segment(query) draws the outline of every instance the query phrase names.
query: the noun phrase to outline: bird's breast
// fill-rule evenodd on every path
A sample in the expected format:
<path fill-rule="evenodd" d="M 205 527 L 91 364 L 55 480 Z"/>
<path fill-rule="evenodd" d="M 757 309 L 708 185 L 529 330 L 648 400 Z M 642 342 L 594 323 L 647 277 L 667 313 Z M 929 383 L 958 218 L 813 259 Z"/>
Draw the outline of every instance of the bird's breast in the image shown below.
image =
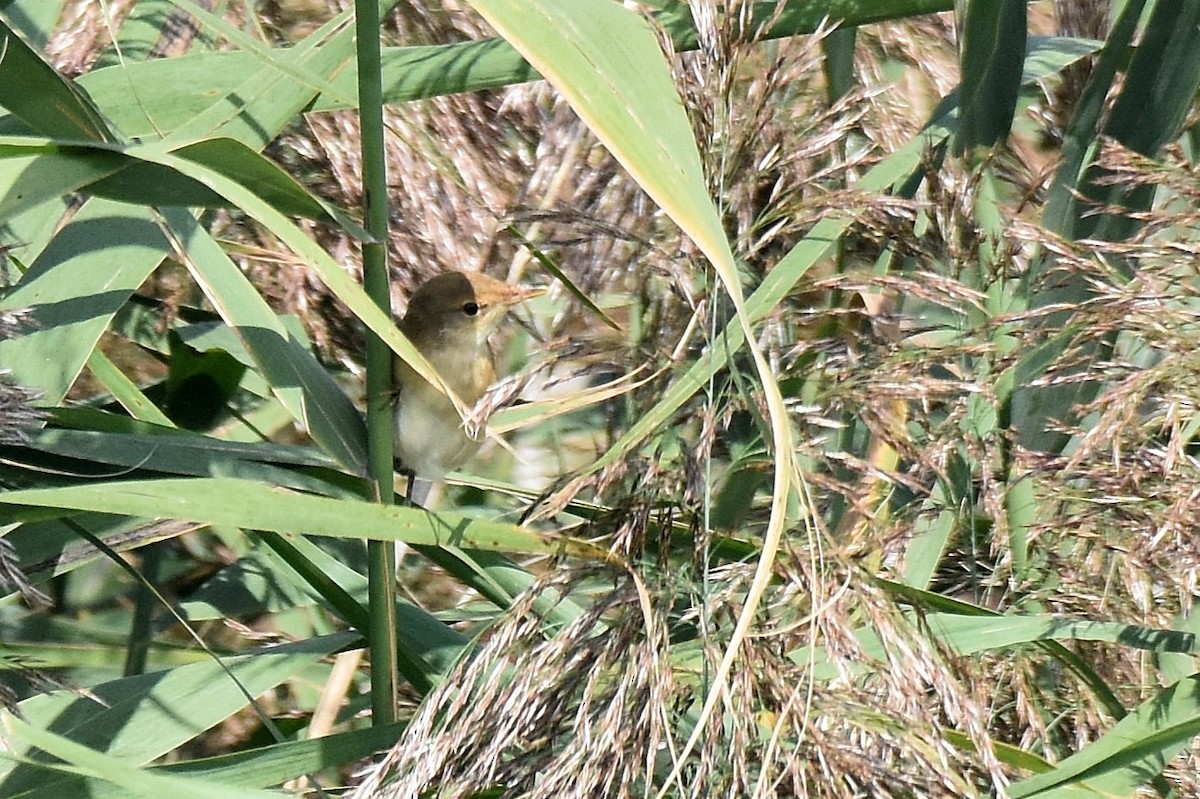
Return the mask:
<path fill-rule="evenodd" d="M 469 434 L 452 402 L 399 360 L 396 364 L 400 386 L 395 415 L 395 455 L 403 466 L 421 477 L 436 479 L 461 465 L 479 449 L 483 436 L 481 431 L 478 438 Z M 449 348 L 426 354 L 446 382 L 469 407 L 479 401 L 496 378 L 490 351 L 482 358 L 468 348 Z"/>

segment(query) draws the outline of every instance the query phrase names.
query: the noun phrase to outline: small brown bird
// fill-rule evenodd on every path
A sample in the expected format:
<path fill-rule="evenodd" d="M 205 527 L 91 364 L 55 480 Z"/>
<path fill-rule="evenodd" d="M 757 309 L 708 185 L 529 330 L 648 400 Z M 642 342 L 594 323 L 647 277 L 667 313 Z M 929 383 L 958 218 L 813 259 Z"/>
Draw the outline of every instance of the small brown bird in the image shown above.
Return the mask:
<path fill-rule="evenodd" d="M 479 401 L 498 377 L 489 339 L 512 306 L 544 293 L 546 289 L 512 286 L 478 273 L 448 272 L 428 280 L 415 291 L 399 327 L 468 408 Z M 451 401 L 397 357 L 394 367 L 394 380 L 398 395 L 395 414 L 395 457 L 403 468 L 422 478 L 436 479 L 462 464 L 480 448 L 483 434 L 471 435 Z"/>

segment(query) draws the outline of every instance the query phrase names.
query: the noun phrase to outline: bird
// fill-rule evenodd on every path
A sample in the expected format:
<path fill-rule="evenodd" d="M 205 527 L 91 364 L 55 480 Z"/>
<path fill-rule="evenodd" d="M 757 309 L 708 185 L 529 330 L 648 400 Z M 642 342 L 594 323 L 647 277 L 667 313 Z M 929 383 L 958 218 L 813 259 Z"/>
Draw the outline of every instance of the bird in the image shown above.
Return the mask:
<path fill-rule="evenodd" d="M 469 409 L 479 401 L 498 379 L 490 339 L 513 306 L 546 292 L 544 288 L 511 285 L 476 272 L 447 271 L 431 278 L 416 288 L 398 327 L 426 359 Z M 395 396 L 394 455 L 401 470 L 427 481 L 437 480 L 469 459 L 482 446 L 482 432 L 469 430 L 451 400 L 423 378 L 398 356 L 394 361 L 393 377 Z"/>

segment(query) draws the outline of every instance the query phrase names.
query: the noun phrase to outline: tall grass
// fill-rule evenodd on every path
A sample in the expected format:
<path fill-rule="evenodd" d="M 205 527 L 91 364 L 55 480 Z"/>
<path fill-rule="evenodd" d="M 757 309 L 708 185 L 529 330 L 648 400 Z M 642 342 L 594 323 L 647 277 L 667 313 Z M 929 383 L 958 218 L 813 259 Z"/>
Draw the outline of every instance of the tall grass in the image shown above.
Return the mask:
<path fill-rule="evenodd" d="M 1198 3 L 1022 3 L 948 2 L 655 4 L 643 15 L 608 1 L 477 0 L 470 11 L 382 7 L 382 140 L 373 142 L 354 15 L 326 4 L 17 3 L 0 7 L 0 246 L 4 255 L 0 570 L 12 593 L 0 605 L 4 796 L 183 795 L 526 796 L 1134 796 L 1139 790 L 1200 796 L 1191 757 L 1198 706 L 1192 621 L 1198 502 L 1194 132 Z M 415 283 L 443 269 L 476 269 L 556 286 L 499 346 L 513 379 L 488 400 L 511 446 L 492 445 L 425 510 L 393 506 L 361 409 L 378 401 L 365 374 L 394 352 L 437 379 L 390 323 L 380 291 L 389 277 L 397 309 Z M 399 695 L 389 699 L 386 637 L 375 635 L 393 567 L 377 555 L 400 547 L 394 629 Z M 359 220 L 364 196 L 384 189 L 359 140 L 387 158 L 389 219 Z M 1108 11 L 1109 25 L 1070 28 Z"/>

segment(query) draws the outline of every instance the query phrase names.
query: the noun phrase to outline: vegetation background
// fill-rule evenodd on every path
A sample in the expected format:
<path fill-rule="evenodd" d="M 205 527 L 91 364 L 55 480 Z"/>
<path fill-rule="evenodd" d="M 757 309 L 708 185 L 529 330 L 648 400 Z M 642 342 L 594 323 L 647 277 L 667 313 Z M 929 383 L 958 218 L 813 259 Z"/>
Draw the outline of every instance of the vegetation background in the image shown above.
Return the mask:
<path fill-rule="evenodd" d="M 227 796 L 1199 796 L 1200 677 L 1196 672 L 1198 443 L 1196 95 L 1200 80 L 1200 0 L 770 2 L 483 0 L 438 5 L 382 2 L 380 97 L 370 100 L 372 36 L 356 36 L 353 10 L 335 0 L 0 0 L 0 367 L 0 570 L 6 585 L 0 604 L 0 796 Z M 377 500 L 380 402 L 362 388 L 382 375 L 363 351 L 415 355 L 390 324 L 377 286 L 359 287 L 359 265 L 383 249 L 358 209 L 382 176 L 368 154 L 386 152 L 391 306 L 441 269 L 474 269 L 555 287 L 500 344 L 523 403 L 497 411 L 491 429 L 507 438 L 450 481 L 432 513 Z"/>

